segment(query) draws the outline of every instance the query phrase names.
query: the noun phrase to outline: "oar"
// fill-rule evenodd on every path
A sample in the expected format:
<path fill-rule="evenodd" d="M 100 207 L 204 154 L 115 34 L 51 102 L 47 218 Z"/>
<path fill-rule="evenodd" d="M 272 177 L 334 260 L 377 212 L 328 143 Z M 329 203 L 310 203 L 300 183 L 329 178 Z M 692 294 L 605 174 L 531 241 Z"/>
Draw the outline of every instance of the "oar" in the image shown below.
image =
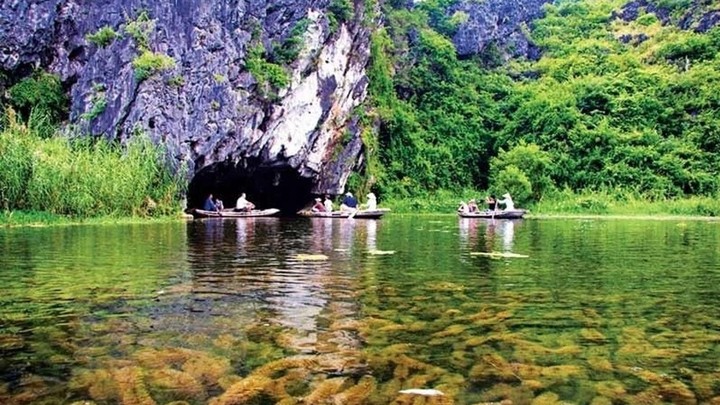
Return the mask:
<path fill-rule="evenodd" d="M 358 210 L 357 207 L 348 217 L 348 219 L 354 219 L 354 217 L 356 214 Z"/>

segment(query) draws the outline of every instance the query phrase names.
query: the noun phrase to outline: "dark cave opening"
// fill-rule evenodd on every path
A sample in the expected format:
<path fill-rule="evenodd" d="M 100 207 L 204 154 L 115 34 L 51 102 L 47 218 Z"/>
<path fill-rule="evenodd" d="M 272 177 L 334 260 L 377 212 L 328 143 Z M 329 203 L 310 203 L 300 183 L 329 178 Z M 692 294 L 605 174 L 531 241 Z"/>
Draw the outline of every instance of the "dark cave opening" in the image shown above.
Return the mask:
<path fill-rule="evenodd" d="M 312 181 L 299 175 L 295 170 L 289 167 L 251 167 L 243 168 L 230 163 L 217 163 L 204 168 L 195 175 L 188 188 L 188 208 L 201 208 L 208 195 L 212 193 L 214 197 L 222 200 L 226 209 L 234 207 L 237 199 L 244 191 L 247 195 L 247 199 L 255 204 L 258 209 L 279 208 L 284 215 L 293 214 L 307 205 L 314 198 L 311 193 Z"/>

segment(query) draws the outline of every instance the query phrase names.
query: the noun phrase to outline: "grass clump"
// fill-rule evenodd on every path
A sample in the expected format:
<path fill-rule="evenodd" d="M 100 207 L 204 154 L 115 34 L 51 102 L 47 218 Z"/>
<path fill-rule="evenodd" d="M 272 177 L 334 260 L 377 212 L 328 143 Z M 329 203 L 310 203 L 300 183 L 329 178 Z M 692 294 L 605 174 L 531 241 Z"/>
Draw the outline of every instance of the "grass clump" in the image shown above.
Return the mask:
<path fill-rule="evenodd" d="M 0 134 L 0 196 L 0 209 L 8 211 L 43 212 L 54 215 L 84 218 L 99 216 L 132 216 L 167 215 L 178 210 L 176 198 L 181 184 L 163 164 L 164 151 L 152 143 L 147 136 L 137 134 L 124 147 L 101 140 L 74 140 L 58 135 L 46 139 L 42 138 L 10 109 L 5 113 Z"/>
<path fill-rule="evenodd" d="M 102 27 L 94 33 L 86 35 L 86 40 L 95 45 L 102 48 L 106 47 L 112 43 L 115 39 L 120 38 L 120 34 L 119 34 L 111 27 L 107 25 Z"/>
<path fill-rule="evenodd" d="M 134 69 L 135 77 L 138 81 L 142 81 L 159 72 L 169 70 L 175 67 L 175 60 L 169 56 L 161 53 L 157 53 L 147 50 L 145 50 L 133 60 L 132 64 Z"/>

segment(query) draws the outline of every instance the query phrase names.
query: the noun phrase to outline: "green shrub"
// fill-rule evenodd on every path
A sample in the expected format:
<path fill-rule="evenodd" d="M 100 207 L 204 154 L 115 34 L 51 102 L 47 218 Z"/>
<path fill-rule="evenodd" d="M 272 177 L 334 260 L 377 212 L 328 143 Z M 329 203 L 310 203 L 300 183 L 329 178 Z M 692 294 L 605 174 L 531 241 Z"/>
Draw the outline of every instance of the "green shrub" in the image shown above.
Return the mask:
<path fill-rule="evenodd" d="M 286 65 L 291 63 L 296 60 L 301 50 L 304 43 L 304 36 L 310 24 L 310 19 L 304 18 L 296 23 L 290 33 L 281 46 L 273 49 L 273 61 L 277 63 Z"/>
<path fill-rule="evenodd" d="M 550 177 L 552 170 L 552 160 L 550 154 L 540 149 L 538 145 L 522 142 L 508 151 L 500 150 L 499 155 L 491 159 L 491 183 L 501 177 L 500 173 L 510 166 L 513 166 L 520 170 L 532 186 L 531 198 L 536 201 L 541 199 L 544 194 L 552 187 L 552 181 Z"/>
<path fill-rule="evenodd" d="M 261 91 L 266 97 L 273 95 L 275 90 L 286 87 L 290 82 L 290 77 L 288 73 L 282 66 L 269 62 L 265 58 L 265 51 L 261 44 L 249 49 L 246 59 L 246 67 L 258 83 Z"/>
<path fill-rule="evenodd" d="M 353 10 L 353 3 L 349 0 L 332 0 L 328 8 L 328 19 L 331 32 L 335 32 L 339 27 L 339 25 L 348 21 L 352 18 Z"/>
<path fill-rule="evenodd" d="M 142 81 L 159 72 L 169 70 L 175 67 L 175 63 L 174 59 L 165 54 L 152 52 L 148 50 L 146 50 L 134 59 L 132 63 L 134 70 L 136 80 Z"/>
<path fill-rule="evenodd" d="M 91 107 L 89 111 L 85 113 L 80 116 L 84 119 L 91 121 L 98 117 L 105 111 L 107 104 L 107 100 L 104 94 L 93 98 L 91 102 Z"/>
<path fill-rule="evenodd" d="M 99 47 L 105 47 L 109 45 L 116 39 L 121 36 L 111 27 L 106 25 L 104 26 L 94 33 L 86 35 L 86 40 L 90 42 Z"/>
<path fill-rule="evenodd" d="M 58 76 L 40 71 L 36 71 L 33 75 L 20 81 L 9 89 L 8 93 L 10 106 L 20 113 L 23 118 L 30 119 L 31 112 L 48 117 L 53 123 L 57 123 L 67 114 L 68 106 L 68 100 Z"/>
<path fill-rule="evenodd" d="M 521 206 L 526 205 L 532 201 L 532 185 L 526 174 L 516 166 L 512 165 L 508 165 L 500 171 L 493 177 L 492 182 L 491 190 L 493 190 L 495 195 L 502 195 L 507 192 L 510 193 L 514 201 Z"/>
<path fill-rule="evenodd" d="M 185 80 L 183 76 L 181 75 L 176 75 L 171 77 L 167 80 L 167 84 L 173 87 L 177 88 L 181 87 L 185 84 Z"/>
<path fill-rule="evenodd" d="M 146 51 L 149 50 L 150 36 L 155 28 L 155 24 L 154 20 L 150 19 L 149 15 L 147 11 L 143 11 L 138 14 L 135 20 L 128 21 L 125 28 L 125 33 L 131 36 L 135 42 L 138 49 L 142 51 Z"/>
<path fill-rule="evenodd" d="M 644 26 L 649 26 L 658 22 L 658 19 L 655 14 L 651 13 L 647 13 L 637 18 L 636 22 L 641 25 Z"/>

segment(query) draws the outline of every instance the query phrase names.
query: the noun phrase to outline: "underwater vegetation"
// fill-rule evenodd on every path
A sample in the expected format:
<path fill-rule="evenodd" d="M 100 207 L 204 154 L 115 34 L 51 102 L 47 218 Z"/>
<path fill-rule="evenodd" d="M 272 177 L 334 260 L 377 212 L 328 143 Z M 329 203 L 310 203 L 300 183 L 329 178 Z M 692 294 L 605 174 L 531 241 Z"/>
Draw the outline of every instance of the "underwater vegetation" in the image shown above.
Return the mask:
<path fill-rule="evenodd" d="M 672 330 L 668 327 L 679 321 L 680 313 L 646 324 L 609 325 L 596 309 L 547 311 L 534 323 L 521 314 L 529 309 L 531 297 L 508 293 L 491 303 L 470 299 L 464 286 L 448 282 L 422 286 L 436 298 L 430 301 L 419 295 L 411 301 L 391 288 L 373 291 L 387 307 L 366 306 L 358 319 L 347 319 L 339 311 L 322 333 L 305 334 L 265 322 L 254 322 L 216 336 L 179 336 L 169 340 L 151 332 L 140 339 L 133 337 L 133 326 L 124 321 L 110 319 L 91 328 L 106 335 L 83 347 L 66 348 L 75 358 L 54 354 L 47 362 L 75 364 L 65 391 L 57 393 L 49 380 L 28 373 L 12 388 L 8 383 L 0 387 L 0 400 L 5 404 L 49 404 L 68 396 L 73 404 L 173 405 L 298 404 L 557 404 L 561 403 L 612 404 L 720 404 L 720 368 L 702 372 L 690 367 L 701 355 L 717 360 L 720 335 L 715 331 L 719 322 L 709 315 L 693 314 L 695 324 L 705 325 L 707 329 Z M 7 352 L 28 343 L 15 336 L 1 335 L 0 346 Z M 58 346 L 67 336 L 51 329 L 46 332 L 51 346 Z M 444 301 L 459 300 L 459 305 L 448 306 Z M 167 345 L 171 342 L 183 342 L 184 347 Z"/>

